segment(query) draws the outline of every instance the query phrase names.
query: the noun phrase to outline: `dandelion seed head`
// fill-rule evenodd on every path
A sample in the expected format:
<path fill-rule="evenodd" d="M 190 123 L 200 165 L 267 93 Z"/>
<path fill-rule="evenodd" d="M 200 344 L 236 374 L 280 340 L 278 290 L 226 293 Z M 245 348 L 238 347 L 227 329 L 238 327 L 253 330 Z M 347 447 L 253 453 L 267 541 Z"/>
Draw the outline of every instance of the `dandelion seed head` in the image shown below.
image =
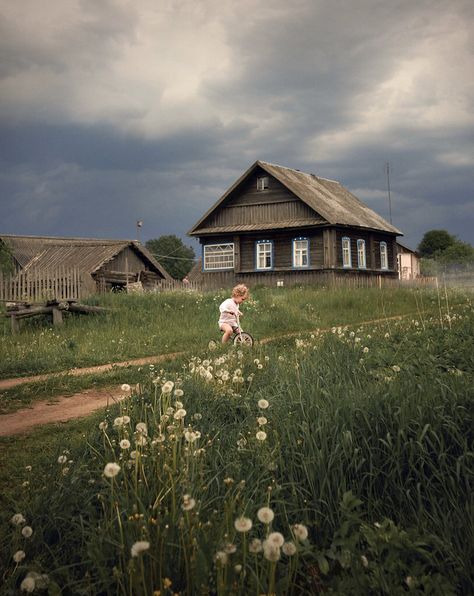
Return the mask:
<path fill-rule="evenodd" d="M 258 407 L 261 409 L 266 409 L 269 407 L 269 403 L 265 398 L 264 400 L 263 398 L 258 401 Z"/>
<path fill-rule="evenodd" d="M 266 440 L 267 436 L 267 433 L 261 430 L 257 432 L 256 435 L 257 440 L 262 441 L 262 442 Z"/>
<path fill-rule="evenodd" d="M 250 542 L 249 547 L 249 552 L 256 554 L 261 552 L 263 548 L 262 542 L 259 538 L 255 538 Z"/>
<path fill-rule="evenodd" d="M 253 524 L 251 519 L 246 517 L 241 516 L 235 520 L 234 525 L 235 528 L 238 532 L 245 533 L 251 530 Z"/>
<path fill-rule="evenodd" d="M 121 385 L 121 390 L 125 392 L 129 392 L 131 390 L 131 386 L 129 384 L 125 383 Z"/>
<path fill-rule="evenodd" d="M 102 421 L 101 423 L 100 421 L 98 428 L 101 430 L 106 430 L 108 428 L 108 424 L 107 421 Z"/>
<path fill-rule="evenodd" d="M 122 439 L 119 444 L 122 450 L 123 449 L 129 449 L 131 445 L 130 441 L 126 439 Z"/>
<path fill-rule="evenodd" d="M 185 409 L 181 408 L 174 413 L 174 419 L 179 420 L 183 419 L 186 415 L 187 413 Z"/>
<path fill-rule="evenodd" d="M 147 541 L 137 541 L 132 545 L 131 550 L 131 556 L 134 558 L 138 557 L 140 554 L 146 551 L 150 548 L 150 543 Z"/>
<path fill-rule="evenodd" d="M 292 529 L 293 533 L 297 540 L 302 541 L 306 540 L 308 537 L 308 530 L 306 526 L 302 524 L 293 524 Z"/>
<path fill-rule="evenodd" d="M 280 547 L 266 540 L 263 544 L 263 550 L 264 556 L 268 561 L 275 562 L 280 559 L 281 555 Z"/>
<path fill-rule="evenodd" d="M 27 538 L 31 537 L 33 533 L 33 529 L 29 526 L 24 526 L 21 531 L 22 535 L 26 538 Z"/>
<path fill-rule="evenodd" d="M 168 381 L 166 382 L 165 382 L 161 389 L 163 394 L 167 394 L 171 393 L 174 387 L 174 383 L 172 381 Z"/>
<path fill-rule="evenodd" d="M 20 585 L 20 590 L 29 593 L 35 592 L 34 591 L 36 587 L 36 583 L 33 577 L 28 577 L 27 575 L 22 581 Z"/>
<path fill-rule="evenodd" d="M 269 542 L 276 545 L 276 546 L 280 547 L 285 543 L 283 535 L 279 532 L 273 532 L 268 535 L 267 540 Z"/>
<path fill-rule="evenodd" d="M 268 507 L 261 507 L 257 512 L 257 517 L 259 521 L 265 524 L 269 524 L 273 521 L 274 517 L 274 512 Z"/>
<path fill-rule="evenodd" d="M 57 462 L 60 464 L 65 464 L 67 461 L 67 457 L 66 455 L 62 455 L 58 457 Z"/>
<path fill-rule="evenodd" d="M 222 565 L 225 565 L 228 561 L 228 555 L 226 552 L 222 551 L 217 551 L 214 556 L 214 560 Z"/>
<path fill-rule="evenodd" d="M 189 494 L 185 494 L 183 497 L 183 501 L 182 508 L 184 511 L 188 511 L 193 509 L 195 507 L 196 503 L 195 499 L 190 496 Z"/>
<path fill-rule="evenodd" d="M 26 555 L 26 554 L 23 550 L 19 550 L 14 553 L 13 557 L 12 557 L 15 563 L 19 563 L 25 559 Z"/>
<path fill-rule="evenodd" d="M 184 395 L 184 391 L 181 389 L 175 389 L 174 394 L 176 398 L 179 398 L 183 396 Z"/>
<path fill-rule="evenodd" d="M 285 542 L 282 546 L 282 550 L 285 555 L 289 556 L 293 556 L 297 552 L 297 548 L 293 541 L 289 541 L 291 542 Z"/>
<path fill-rule="evenodd" d="M 119 472 L 120 471 L 120 467 L 117 463 L 113 462 L 110 462 L 106 464 L 104 468 L 104 472 L 103 472 L 106 477 L 111 478 L 115 477 Z"/>
<path fill-rule="evenodd" d="M 22 513 L 17 513 L 12 516 L 11 520 L 10 520 L 12 524 L 16 525 L 20 525 L 26 523 L 26 520 Z"/>

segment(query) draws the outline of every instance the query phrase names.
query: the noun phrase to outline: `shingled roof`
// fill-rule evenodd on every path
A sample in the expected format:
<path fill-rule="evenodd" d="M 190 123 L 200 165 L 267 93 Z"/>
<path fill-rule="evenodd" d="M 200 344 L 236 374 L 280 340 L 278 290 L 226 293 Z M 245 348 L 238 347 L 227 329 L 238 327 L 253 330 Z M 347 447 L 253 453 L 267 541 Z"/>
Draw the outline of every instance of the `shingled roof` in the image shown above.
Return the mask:
<path fill-rule="evenodd" d="M 372 210 L 340 184 L 339 182 L 323 178 L 297 170 L 258 160 L 240 177 L 191 229 L 187 234 L 196 236 L 211 231 L 202 226 L 211 213 L 224 203 L 231 193 L 258 167 L 276 179 L 308 206 L 318 215 L 325 220 L 324 224 L 359 227 L 402 235 L 402 232 Z M 239 232 L 245 230 L 239 228 Z"/>
<path fill-rule="evenodd" d="M 13 257 L 24 271 L 32 267 L 48 269 L 60 266 L 69 267 L 75 267 L 90 274 L 94 273 L 127 247 L 133 248 L 149 265 L 154 270 L 166 279 L 171 279 L 166 271 L 147 249 L 137 241 L 131 240 L 118 240 L 100 239 L 53 237 L 4 235 L 0 234 L 0 238 L 10 249 Z"/>

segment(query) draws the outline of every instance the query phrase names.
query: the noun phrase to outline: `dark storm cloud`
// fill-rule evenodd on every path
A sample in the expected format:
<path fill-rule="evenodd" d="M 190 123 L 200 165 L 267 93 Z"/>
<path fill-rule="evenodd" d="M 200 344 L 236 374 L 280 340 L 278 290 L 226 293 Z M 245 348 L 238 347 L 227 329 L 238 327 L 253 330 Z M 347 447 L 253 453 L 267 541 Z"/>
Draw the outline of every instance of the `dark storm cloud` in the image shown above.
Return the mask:
<path fill-rule="evenodd" d="M 303 0 L 266 3 L 244 0 L 240 3 L 140 0 L 132 6 L 114 0 L 74 3 L 52 1 L 45 16 L 26 0 L 19 9 L 7 4 L 0 20 L 0 46 L 5 57 L 0 70 L 4 91 L 0 96 L 1 148 L 0 219 L 3 232 L 117 237 L 133 235 L 136 218 L 144 219 L 144 238 L 172 232 L 181 236 L 256 158 L 264 159 L 338 180 L 388 220 L 386 161 L 391 167 L 393 223 L 404 231 L 406 243 L 416 246 L 426 229 L 442 227 L 473 243 L 472 174 L 474 163 L 473 55 L 471 43 L 474 19 L 472 2 L 457 0 L 448 3 L 434 0 L 382 2 L 361 0 L 355 3 Z"/>

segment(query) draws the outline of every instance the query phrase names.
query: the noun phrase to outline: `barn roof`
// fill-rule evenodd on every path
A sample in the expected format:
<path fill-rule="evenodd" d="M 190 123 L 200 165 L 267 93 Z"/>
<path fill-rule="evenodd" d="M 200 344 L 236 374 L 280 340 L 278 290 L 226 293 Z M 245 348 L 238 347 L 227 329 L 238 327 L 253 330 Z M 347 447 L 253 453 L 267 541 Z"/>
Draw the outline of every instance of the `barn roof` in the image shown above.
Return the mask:
<path fill-rule="evenodd" d="M 402 236 L 402 232 L 372 210 L 340 184 L 339 182 L 323 178 L 297 170 L 258 160 L 240 177 L 191 229 L 188 234 L 197 236 L 203 233 L 227 231 L 208 227 L 204 224 L 210 214 L 223 204 L 229 196 L 255 169 L 259 167 L 275 178 L 289 190 L 312 209 L 330 225 L 342 225 L 379 230 Z M 284 227 L 291 227 L 290 221 Z M 246 231 L 239 227 L 237 231 Z M 261 227 L 256 225 L 256 229 Z"/>
<path fill-rule="evenodd" d="M 171 278 L 165 270 L 145 247 L 135 240 L 122 240 L 31 236 L 0 235 L 0 240 L 8 245 L 14 258 L 24 270 L 34 267 L 38 267 L 46 269 L 60 266 L 69 267 L 76 267 L 91 274 L 95 272 L 126 248 L 129 247 L 136 251 L 150 267 L 166 279 Z"/>

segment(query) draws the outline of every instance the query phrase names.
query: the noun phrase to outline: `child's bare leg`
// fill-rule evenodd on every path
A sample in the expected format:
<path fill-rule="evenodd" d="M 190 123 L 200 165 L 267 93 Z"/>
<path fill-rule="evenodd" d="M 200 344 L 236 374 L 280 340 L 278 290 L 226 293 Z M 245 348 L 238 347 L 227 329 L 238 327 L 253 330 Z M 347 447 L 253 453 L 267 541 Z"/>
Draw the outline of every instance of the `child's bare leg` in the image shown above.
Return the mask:
<path fill-rule="evenodd" d="M 226 323 L 223 323 L 220 328 L 223 332 L 222 341 L 223 344 L 227 342 L 231 336 L 233 332 L 232 326 Z"/>

